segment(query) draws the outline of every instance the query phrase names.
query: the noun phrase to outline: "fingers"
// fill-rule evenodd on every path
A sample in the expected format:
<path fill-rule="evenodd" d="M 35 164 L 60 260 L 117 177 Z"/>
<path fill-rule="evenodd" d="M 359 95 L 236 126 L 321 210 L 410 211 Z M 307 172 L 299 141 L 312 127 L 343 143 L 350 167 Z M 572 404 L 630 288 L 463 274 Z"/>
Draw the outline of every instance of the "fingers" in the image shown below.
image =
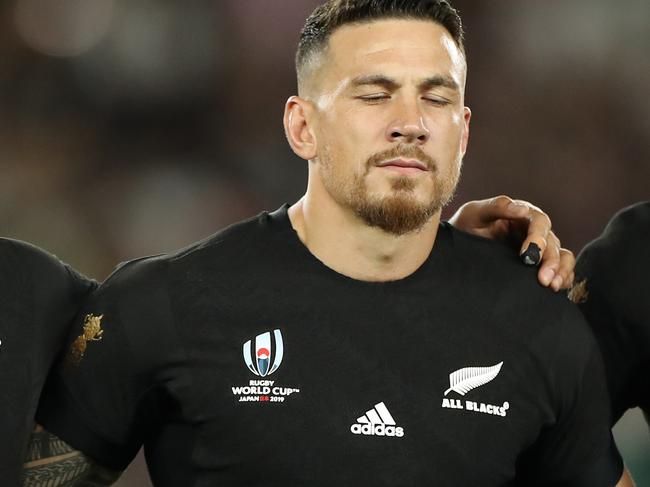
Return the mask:
<path fill-rule="evenodd" d="M 555 281 L 560 265 L 561 248 L 559 239 L 555 235 L 554 233 L 549 231 L 546 238 L 544 238 L 544 250 L 541 256 L 541 264 L 538 273 L 538 279 L 541 284 L 546 287 L 552 286 Z"/>
<path fill-rule="evenodd" d="M 546 250 L 542 258 L 542 262 L 538 274 L 538 278 L 541 284 L 549 287 L 556 292 L 572 287 L 574 276 L 574 271 L 576 260 L 574 254 L 569 250 L 561 247 L 561 242 L 553 232 L 550 232 L 547 242 L 548 242 Z"/>
<path fill-rule="evenodd" d="M 570 250 L 562 248 L 560 240 L 552 231 L 552 223 L 548 215 L 538 208 L 528 203 L 515 201 L 526 205 L 528 209 L 527 217 L 529 221 L 526 238 L 521 248 L 521 258 L 528 265 L 534 265 L 541 264 L 538 274 L 539 281 L 543 286 L 551 288 L 556 292 L 570 287 L 573 283 L 575 262 L 575 256 Z"/>
<path fill-rule="evenodd" d="M 490 199 L 471 201 L 463 205 L 449 220 L 452 225 L 459 229 L 472 234 L 493 240 L 506 241 L 515 241 L 517 248 L 527 234 L 525 230 L 528 226 L 527 216 L 529 211 L 528 207 L 524 204 L 517 202 L 506 196 L 499 196 Z M 521 222 L 526 225 L 512 225 L 517 222 Z"/>
<path fill-rule="evenodd" d="M 551 234 L 552 224 L 548 215 L 535 206 L 525 203 L 526 207 L 526 214 L 525 216 L 528 221 L 527 235 L 521 247 L 520 254 L 524 262 L 528 265 L 536 265 L 545 260 L 559 258 L 559 245 L 557 249 L 558 255 L 551 249 L 550 255 L 546 255 L 546 250 L 549 243 L 549 235 Z"/>
<path fill-rule="evenodd" d="M 482 210 L 477 215 L 483 224 L 488 224 L 501 219 L 505 220 L 526 218 L 529 210 L 529 205 L 525 202 L 518 200 L 514 200 L 504 195 L 475 202 L 478 206 L 475 208 Z"/>
<path fill-rule="evenodd" d="M 570 287 L 574 278 L 575 257 L 572 252 L 561 247 L 561 242 L 552 231 L 552 223 L 548 215 L 536 206 L 524 201 L 512 199 L 506 196 L 499 196 L 489 199 L 469 202 L 462 206 L 450 220 L 453 225 L 462 230 L 491 239 L 510 241 L 518 245 L 522 240 L 520 255 L 525 265 L 540 265 L 538 279 L 541 284 L 556 291 Z"/>
<path fill-rule="evenodd" d="M 482 200 L 471 201 L 461 206 L 453 216 L 449 219 L 450 223 L 461 230 L 477 234 L 477 230 L 487 231 L 488 235 L 482 235 L 492 238 L 500 237 L 500 235 L 490 235 L 489 230 L 490 226 L 495 222 L 502 219 L 506 220 L 513 219 L 525 218 L 528 210 L 525 204 L 515 202 L 510 198 L 506 196 L 498 196 L 493 198 Z"/>
<path fill-rule="evenodd" d="M 569 249 L 560 248 L 560 262 L 556 277 L 551 285 L 552 288 L 556 291 L 571 288 L 575 277 L 574 272 L 576 261 L 574 254 Z M 557 278 L 561 279 L 561 282 L 555 282 Z"/>

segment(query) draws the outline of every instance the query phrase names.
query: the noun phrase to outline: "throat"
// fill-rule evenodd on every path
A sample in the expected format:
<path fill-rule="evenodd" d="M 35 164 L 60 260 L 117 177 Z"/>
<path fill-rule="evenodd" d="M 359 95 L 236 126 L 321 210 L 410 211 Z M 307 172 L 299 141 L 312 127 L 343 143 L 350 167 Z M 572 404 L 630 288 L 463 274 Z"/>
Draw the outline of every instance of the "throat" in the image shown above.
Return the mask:
<path fill-rule="evenodd" d="M 313 208 L 304 197 L 289 209 L 289 216 L 292 226 L 301 242 L 317 260 L 327 267 L 342 275 L 356 280 L 372 282 L 385 282 L 403 279 L 416 272 L 428 258 L 434 246 L 439 222 L 439 213 L 433 217 L 417 231 L 398 236 L 389 233 L 379 228 L 369 226 L 353 215 L 325 209 L 321 207 Z"/>

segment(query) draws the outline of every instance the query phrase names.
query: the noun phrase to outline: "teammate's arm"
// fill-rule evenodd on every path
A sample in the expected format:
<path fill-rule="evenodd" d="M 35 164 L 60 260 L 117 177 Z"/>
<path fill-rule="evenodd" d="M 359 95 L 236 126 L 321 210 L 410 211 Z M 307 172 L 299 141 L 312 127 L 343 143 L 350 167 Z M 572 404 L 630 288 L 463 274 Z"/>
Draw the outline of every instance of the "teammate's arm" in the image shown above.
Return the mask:
<path fill-rule="evenodd" d="M 28 445 L 23 474 L 23 487 L 103 487 L 112 485 L 122 473 L 104 468 L 54 435 L 37 426 L 31 436 Z"/>
<path fill-rule="evenodd" d="M 571 287 L 574 277 L 575 258 L 572 252 L 561 247 L 561 242 L 552 230 L 552 223 L 547 214 L 537 207 L 525 201 L 513 200 L 506 196 L 499 196 L 494 198 L 466 203 L 450 218 L 449 222 L 461 230 L 490 239 L 508 241 L 521 248 L 520 253 L 524 262 L 530 265 L 536 265 L 541 263 L 538 275 L 539 282 L 557 291 Z"/>

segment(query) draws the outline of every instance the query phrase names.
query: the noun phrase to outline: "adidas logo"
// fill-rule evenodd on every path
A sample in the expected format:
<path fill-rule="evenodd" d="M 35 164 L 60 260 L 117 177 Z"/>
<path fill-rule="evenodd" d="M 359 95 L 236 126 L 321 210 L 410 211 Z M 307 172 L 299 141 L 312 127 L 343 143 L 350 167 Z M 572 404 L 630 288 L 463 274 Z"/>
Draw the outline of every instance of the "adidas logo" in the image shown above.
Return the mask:
<path fill-rule="evenodd" d="M 404 437 L 404 428 L 396 426 L 394 419 L 383 402 L 381 402 L 375 405 L 373 409 L 367 411 L 365 415 L 358 418 L 357 423 L 352 425 L 350 429 L 352 433 L 356 435 L 375 436 L 400 437 Z"/>

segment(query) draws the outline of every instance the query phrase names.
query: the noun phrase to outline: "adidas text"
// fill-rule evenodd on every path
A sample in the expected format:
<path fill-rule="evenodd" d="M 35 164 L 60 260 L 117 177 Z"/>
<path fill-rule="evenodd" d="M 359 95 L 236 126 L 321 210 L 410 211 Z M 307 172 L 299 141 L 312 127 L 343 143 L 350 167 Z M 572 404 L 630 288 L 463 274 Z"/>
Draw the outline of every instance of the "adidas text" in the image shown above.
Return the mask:
<path fill-rule="evenodd" d="M 362 416 L 357 418 L 357 422 L 350 427 L 350 431 L 356 435 L 394 437 L 404 437 L 404 429 L 398 426 L 395 420 L 384 403 L 380 402 Z"/>
<path fill-rule="evenodd" d="M 376 436 L 397 437 L 403 437 L 404 435 L 403 427 L 387 426 L 380 424 L 355 424 L 350 427 L 352 433 L 356 435 Z"/>

